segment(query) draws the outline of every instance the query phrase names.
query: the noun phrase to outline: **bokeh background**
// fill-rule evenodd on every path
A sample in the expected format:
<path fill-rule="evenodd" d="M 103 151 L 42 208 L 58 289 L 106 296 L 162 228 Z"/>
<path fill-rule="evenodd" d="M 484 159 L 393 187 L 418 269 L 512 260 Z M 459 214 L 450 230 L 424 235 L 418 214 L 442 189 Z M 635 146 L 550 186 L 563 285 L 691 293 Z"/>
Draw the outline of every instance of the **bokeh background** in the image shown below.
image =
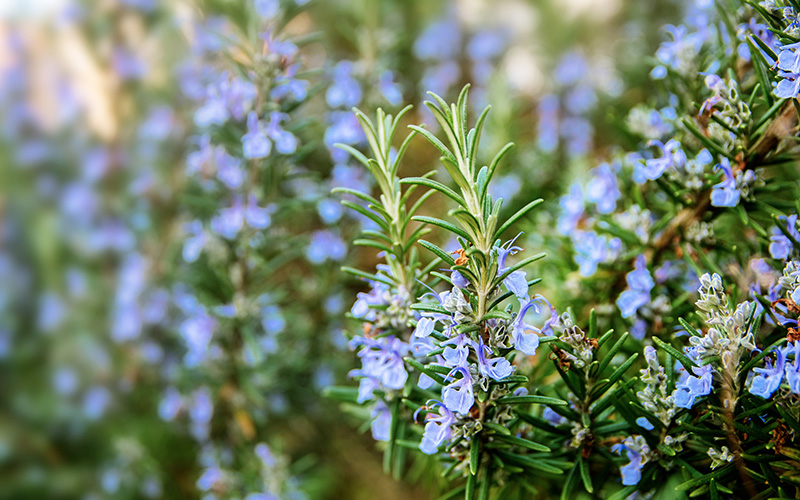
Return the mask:
<path fill-rule="evenodd" d="M 339 271 L 343 265 L 369 269 L 377 259 L 370 249 L 349 250 L 348 244 L 370 221 L 342 207 L 333 187 L 369 188 L 370 179 L 334 142 L 364 145 L 350 108 L 396 110 L 415 103 L 407 123 L 432 122 L 421 103 L 429 89 L 451 100 L 465 83 L 471 83 L 472 106 L 492 105 L 486 140 L 487 151 L 516 142 L 494 187 L 510 212 L 534 197 L 545 198 L 545 206 L 528 225 L 529 244 L 547 248 L 550 258 L 535 270 L 544 277 L 543 292 L 556 303 L 572 301 L 581 292 L 547 279 L 549 266 L 576 266 L 564 244 L 540 229 L 555 226 L 559 197 L 614 147 L 634 150 L 640 139 L 629 135 L 625 123 L 658 128 L 659 121 L 638 105 L 652 105 L 654 53 L 669 38 L 663 27 L 708 2 L 595 0 L 274 0 L 5 0 L 0 3 L 0 435 L 0 498 L 114 498 L 381 499 L 435 498 L 441 486 L 428 461 L 417 460 L 401 482 L 385 475 L 363 414 L 345 411 L 321 392 L 332 384 L 354 384 L 346 374 L 356 363 L 345 333 L 360 326 L 345 317 L 363 285 Z M 252 101 L 269 108 L 272 148 L 281 154 L 255 167 L 235 156 Z M 405 175 L 419 175 L 436 166 L 432 148 L 411 151 Z"/>

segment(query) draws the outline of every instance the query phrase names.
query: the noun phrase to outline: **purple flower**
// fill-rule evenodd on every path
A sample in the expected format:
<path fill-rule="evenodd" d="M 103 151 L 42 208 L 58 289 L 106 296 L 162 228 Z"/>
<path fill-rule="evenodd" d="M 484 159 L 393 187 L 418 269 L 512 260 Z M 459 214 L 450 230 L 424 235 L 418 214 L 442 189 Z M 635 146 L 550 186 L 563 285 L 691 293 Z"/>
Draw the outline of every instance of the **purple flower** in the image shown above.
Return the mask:
<path fill-rule="evenodd" d="M 251 111 L 248 115 L 247 122 L 247 127 L 248 131 L 242 138 L 243 154 L 245 158 L 251 159 L 255 159 L 267 157 L 271 151 L 271 144 L 259 121 L 255 111 Z"/>
<path fill-rule="evenodd" d="M 448 61 L 454 59 L 457 55 L 460 49 L 461 41 L 460 27 L 453 17 L 430 24 L 416 40 L 413 47 L 416 57 L 422 60 L 429 60 Z"/>
<path fill-rule="evenodd" d="M 795 43 L 782 46 L 778 55 L 777 65 L 779 69 L 778 75 L 784 78 L 779 82 L 774 90 L 774 94 L 778 97 L 783 98 L 794 98 L 800 91 L 800 54 L 797 53 L 797 49 L 800 48 L 800 43 Z"/>
<path fill-rule="evenodd" d="M 785 364 L 785 353 L 783 349 L 775 349 L 776 361 L 774 367 L 771 360 L 767 359 L 765 368 L 756 368 L 752 371 L 759 374 L 753 377 L 749 390 L 751 394 L 757 395 L 765 399 L 770 398 L 774 392 L 778 389 L 783 379 Z"/>
<path fill-rule="evenodd" d="M 452 438 L 452 431 L 451 426 L 457 420 L 453 412 L 448 409 L 444 404 L 437 401 L 431 407 L 431 409 L 438 408 L 439 414 L 428 413 L 426 416 L 426 423 L 422 440 L 419 447 L 422 452 L 429 455 L 437 453 L 439 445 Z"/>
<path fill-rule="evenodd" d="M 506 358 L 502 357 L 492 358 L 487 358 L 486 354 L 492 354 L 492 349 L 486 345 L 479 339 L 477 351 L 478 359 L 478 367 L 481 374 L 494 380 L 501 380 L 513 374 L 514 369 Z"/>
<path fill-rule="evenodd" d="M 290 117 L 284 113 L 274 112 L 270 114 L 270 120 L 266 130 L 267 136 L 273 140 L 277 151 L 282 154 L 291 154 L 295 152 L 297 147 L 297 138 L 291 133 L 282 129 L 279 124 Z"/>
<path fill-rule="evenodd" d="M 182 254 L 183 258 L 188 264 L 196 261 L 205 245 L 206 241 L 206 237 L 200 220 L 195 220 L 185 226 L 185 230 L 190 236 L 184 243 Z"/>
<path fill-rule="evenodd" d="M 403 358 L 409 351 L 408 344 L 392 336 L 375 339 L 356 337 L 350 343 L 351 347 L 361 347 L 358 355 L 362 361 L 362 368 L 358 370 L 352 370 L 349 376 L 356 376 L 367 377 L 379 382 L 386 388 L 398 390 L 403 388 L 408 377 L 408 373 L 405 369 Z"/>
<path fill-rule="evenodd" d="M 655 146 L 661 150 L 662 154 L 661 158 L 654 158 L 645 160 L 644 165 L 638 164 L 637 168 L 646 179 L 655 180 L 659 178 L 669 169 L 682 170 L 686 163 L 686 154 L 682 151 L 680 142 L 672 139 L 665 144 L 657 140 L 650 141 L 649 146 Z"/>
<path fill-rule="evenodd" d="M 241 187 L 245 176 L 243 169 L 241 167 L 241 160 L 228 154 L 222 146 L 214 149 L 214 156 L 217 168 L 217 178 L 228 188 L 234 190 Z"/>
<path fill-rule="evenodd" d="M 595 204 L 599 213 L 604 214 L 610 214 L 615 210 L 617 201 L 621 196 L 617 183 L 616 176 L 609 164 L 604 163 L 593 170 L 593 176 L 586 186 L 586 200 Z"/>
<path fill-rule="evenodd" d="M 360 84 L 353 77 L 353 63 L 350 61 L 341 61 L 333 68 L 332 83 L 326 94 L 326 101 L 331 108 L 335 108 L 339 107 L 350 108 L 357 105 L 361 102 L 362 94 L 362 90 Z"/>
<path fill-rule="evenodd" d="M 242 228 L 244 221 L 244 209 L 241 198 L 236 196 L 231 207 L 221 209 L 216 216 L 211 219 L 210 226 L 213 231 L 223 237 L 229 239 L 234 239 Z"/>
<path fill-rule="evenodd" d="M 641 479 L 641 471 L 644 461 L 641 453 L 632 446 L 627 446 L 624 444 L 617 444 L 612 447 L 612 451 L 619 453 L 624 451 L 627 457 L 630 462 L 619 469 L 622 477 L 622 484 L 628 486 L 638 484 Z M 626 442 L 631 439 L 629 437 Z"/>
<path fill-rule="evenodd" d="M 387 70 L 381 74 L 379 81 L 379 88 L 381 93 L 390 104 L 394 106 L 399 106 L 403 100 L 402 92 L 398 84 L 394 82 L 394 74 L 389 70 Z"/>
<path fill-rule="evenodd" d="M 655 284 L 646 266 L 644 255 L 640 255 L 636 260 L 634 266 L 634 270 L 630 272 L 626 275 L 626 280 L 629 288 L 622 292 L 616 302 L 617 305 L 621 312 L 623 318 L 627 318 L 633 316 L 638 309 L 650 302 L 650 294 Z"/>
<path fill-rule="evenodd" d="M 261 207 L 257 205 L 256 196 L 251 193 L 248 197 L 248 202 L 244 210 L 244 216 L 247 223 L 251 228 L 260 230 L 268 228 L 271 224 L 271 215 L 274 211 L 275 207 L 271 205 L 266 207 Z"/>
<path fill-rule="evenodd" d="M 577 228 L 579 220 L 584 214 L 584 200 L 582 188 L 579 183 L 573 183 L 570 187 L 569 193 L 563 196 L 558 200 L 562 211 L 557 224 L 557 228 L 560 234 L 565 236 L 569 235 Z"/>
<path fill-rule="evenodd" d="M 521 300 L 528 300 L 528 283 L 525 271 L 517 270 L 508 275 L 503 281 L 509 291 L 511 291 L 515 296 Z M 513 239 L 505 243 L 503 246 L 494 248 L 497 252 L 498 275 L 502 275 L 507 269 L 505 261 L 509 255 L 513 255 L 522 250 L 522 248 L 513 245 L 522 233 L 520 233 Z"/>
<path fill-rule="evenodd" d="M 697 398 L 711 393 L 713 378 L 712 373 L 713 369 L 711 365 L 698 366 L 691 369 L 696 376 L 688 376 L 682 381 L 677 384 L 672 396 L 675 404 L 678 407 L 689 409 L 693 407 Z"/>
<path fill-rule="evenodd" d="M 311 241 L 306 251 L 306 256 L 309 261 L 314 264 L 321 264 L 327 260 L 335 261 L 339 261 L 343 260 L 347 252 L 347 248 L 345 244 L 339 236 L 332 232 L 327 230 L 321 230 L 313 233 L 311 237 Z"/>
<path fill-rule="evenodd" d="M 725 176 L 722 182 L 713 186 L 711 197 L 711 205 L 717 207 L 733 207 L 739 204 L 741 193 L 737 188 L 735 178 L 728 159 L 723 157 L 721 162 L 713 168 L 715 171 L 722 170 Z"/>
<path fill-rule="evenodd" d="M 372 409 L 371 414 L 372 421 L 371 424 L 371 430 L 373 438 L 377 441 L 389 441 L 390 437 L 390 432 L 392 420 L 391 412 L 387 406 L 382 400 L 378 400 Z"/>
<path fill-rule="evenodd" d="M 793 341 L 783 348 L 785 360 L 785 374 L 786 380 L 792 393 L 800 395 L 800 341 Z M 794 354 L 794 362 L 790 363 L 788 358 L 790 354 Z"/>
<path fill-rule="evenodd" d="M 275 17 L 279 12 L 280 8 L 280 4 L 279 0 L 254 0 L 256 10 L 258 14 L 262 17 L 266 19 L 271 19 Z"/>
<path fill-rule="evenodd" d="M 534 355 L 539 345 L 539 338 L 538 334 L 544 330 L 549 329 L 551 324 L 557 320 L 557 315 L 555 310 L 544 297 L 538 294 L 535 298 L 527 300 L 521 303 L 519 312 L 512 323 L 512 343 L 517 350 L 527 355 Z M 549 306 L 551 314 L 550 318 L 546 322 L 542 329 L 540 329 L 525 322 L 525 315 L 532 307 L 535 313 L 540 313 L 536 303 L 544 303 Z"/>
<path fill-rule="evenodd" d="M 785 235 L 781 229 L 773 226 L 772 230 L 771 243 L 769 247 L 769 251 L 771 256 L 776 259 L 787 259 L 793 249 L 792 241 Z M 800 241 L 800 233 L 797 228 L 797 223 L 798 215 L 792 215 L 788 217 L 780 216 L 779 220 L 783 221 L 787 226 L 787 231 L 796 241 Z"/>
<path fill-rule="evenodd" d="M 457 413 L 468 414 L 474 403 L 473 380 L 468 369 L 458 366 L 450 371 L 446 379 L 449 379 L 457 374 L 462 374 L 461 378 L 455 380 L 443 388 L 442 394 L 444 405 L 450 410 Z"/>

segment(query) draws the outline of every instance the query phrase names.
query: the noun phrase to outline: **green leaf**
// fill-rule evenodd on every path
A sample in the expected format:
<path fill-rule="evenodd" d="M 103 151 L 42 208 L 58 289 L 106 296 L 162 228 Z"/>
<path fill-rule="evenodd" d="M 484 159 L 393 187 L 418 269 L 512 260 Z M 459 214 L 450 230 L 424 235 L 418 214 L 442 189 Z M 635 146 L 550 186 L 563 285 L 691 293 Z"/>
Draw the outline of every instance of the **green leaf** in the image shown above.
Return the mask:
<path fill-rule="evenodd" d="M 472 243 L 474 243 L 473 238 L 464 231 L 451 223 L 445 221 L 437 218 L 424 216 L 413 216 L 412 220 L 438 226 L 451 232 L 455 234 Z"/>
<path fill-rule="evenodd" d="M 358 397 L 358 387 L 342 386 L 330 386 L 323 389 L 322 394 L 324 397 L 350 403 L 357 403 Z"/>
<path fill-rule="evenodd" d="M 685 355 L 676 349 L 671 345 L 663 341 L 656 337 L 653 337 L 652 339 L 654 343 L 664 350 L 670 353 L 674 357 L 681 362 L 682 365 L 688 370 L 691 368 L 697 367 L 698 365 Z"/>
<path fill-rule="evenodd" d="M 451 161 L 455 164 L 459 163 L 456 158 L 450 150 L 434 135 L 431 132 L 420 126 L 414 125 L 409 125 L 409 128 L 415 131 L 423 136 L 435 147 L 441 152 L 443 156 Z"/>
<path fill-rule="evenodd" d="M 603 357 L 603 359 L 597 369 L 594 375 L 598 376 L 602 373 L 612 360 L 615 355 L 621 348 L 629 336 L 629 332 L 625 332 Z"/>
<path fill-rule="evenodd" d="M 471 475 L 476 475 L 478 471 L 480 460 L 480 448 L 481 444 L 478 435 L 473 435 L 470 445 L 469 460 L 469 467 Z"/>
<path fill-rule="evenodd" d="M 513 436 L 507 435 L 497 435 L 493 437 L 497 440 L 505 442 L 535 451 L 544 452 L 548 452 L 552 451 L 549 447 L 529 440 Z"/>
<path fill-rule="evenodd" d="M 638 357 L 640 353 L 634 353 L 610 375 L 607 382 L 601 387 L 595 386 L 596 390 L 593 388 L 591 396 L 595 398 L 599 397 L 609 389 L 619 380 Z"/>
<path fill-rule="evenodd" d="M 401 184 L 412 184 L 425 186 L 440 192 L 452 199 L 461 206 L 466 206 L 466 203 L 462 197 L 454 191 L 440 182 L 422 177 L 411 177 L 399 180 Z"/>
<path fill-rule="evenodd" d="M 419 240 L 419 244 L 436 255 L 450 267 L 452 267 L 455 265 L 455 261 L 452 256 L 436 245 L 425 240 Z"/>
<path fill-rule="evenodd" d="M 733 471 L 734 466 L 733 464 L 729 464 L 708 474 L 706 474 L 698 478 L 694 478 L 679 485 L 674 488 L 678 491 L 686 491 L 700 486 L 709 482 L 713 479 L 721 478 Z"/>
<path fill-rule="evenodd" d="M 391 286 L 395 286 L 395 283 L 388 278 L 377 274 L 372 274 L 353 268 L 346 266 L 342 266 L 340 270 L 356 276 L 367 280 L 379 282 Z"/>
<path fill-rule="evenodd" d="M 502 435 L 510 435 L 511 431 L 507 428 L 499 424 L 492 422 L 483 422 L 483 427 L 493 431 L 497 434 Z"/>
<path fill-rule="evenodd" d="M 465 493 L 465 500 L 472 500 L 474 496 L 476 478 L 474 474 L 467 475 Z"/>
<path fill-rule="evenodd" d="M 366 217 L 373 221 L 387 233 L 390 233 L 390 229 L 388 224 L 381 218 L 366 208 L 362 206 L 352 202 L 348 200 L 342 200 L 341 204 L 347 207 L 360 213 Z"/>
<path fill-rule="evenodd" d="M 585 459 L 579 456 L 578 459 L 578 464 L 581 477 L 584 487 L 589 494 L 593 494 L 594 491 L 588 466 Z"/>
<path fill-rule="evenodd" d="M 540 198 L 529 203 L 513 215 L 501 226 L 497 230 L 494 235 L 494 238 L 497 239 L 518 220 L 524 216 L 530 211 L 544 201 Z"/>
<path fill-rule="evenodd" d="M 557 406 L 564 406 L 568 405 L 568 402 L 556 398 L 534 395 L 528 395 L 524 396 L 508 396 L 497 399 L 497 402 L 503 404 L 543 404 Z"/>

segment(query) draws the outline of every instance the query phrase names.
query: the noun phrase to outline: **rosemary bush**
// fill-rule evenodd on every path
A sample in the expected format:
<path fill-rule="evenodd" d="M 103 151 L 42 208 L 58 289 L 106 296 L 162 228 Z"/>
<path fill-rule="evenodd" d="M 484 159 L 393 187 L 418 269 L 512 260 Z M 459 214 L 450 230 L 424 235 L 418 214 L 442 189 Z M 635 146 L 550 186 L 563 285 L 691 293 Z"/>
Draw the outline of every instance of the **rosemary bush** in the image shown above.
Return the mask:
<path fill-rule="evenodd" d="M 372 220 L 377 226 L 352 243 L 379 249 L 384 262 L 374 270 L 343 269 L 367 281 L 372 291 L 359 294 L 350 315 L 364 325 L 349 341 L 362 363 L 350 375 L 359 380 L 358 388 L 333 387 L 328 394 L 366 407 L 373 437 L 383 445 L 385 470 L 401 477 L 409 456 L 423 454 L 440 464 L 444 498 L 526 498 L 540 496 L 623 498 L 632 495 L 792 498 L 798 494 L 798 312 L 798 199 L 796 130 L 799 123 L 796 4 L 711 2 L 690 12 L 684 25 L 668 28 L 672 38 L 659 47 L 650 77 L 660 83 L 651 108 L 635 107 L 622 130 L 636 150 L 615 152 L 561 198 L 557 222 L 541 218 L 526 227 L 548 236 L 527 239 L 565 249 L 573 262 L 547 274 L 575 291 L 562 308 L 535 291 L 541 279 L 530 279 L 525 268 L 545 255 L 525 252 L 519 229 L 541 200 L 526 201 L 516 212 L 503 212 L 503 200 L 488 194 L 508 144 L 484 165 L 480 142 L 488 107 L 472 123 L 466 87 L 453 105 L 432 93 L 427 104 L 439 131 L 416 125 L 395 152 L 392 147 L 399 120 L 379 110 L 375 123 L 357 110 L 371 154 L 345 147 L 377 180 L 380 196 L 347 191 L 364 203 L 342 202 Z M 401 176 L 400 162 L 417 143 L 411 137 L 420 135 L 437 150 L 446 175 Z M 444 195 L 450 207 L 446 216 L 422 216 L 427 198 Z M 451 252 L 440 243 L 455 241 Z"/>

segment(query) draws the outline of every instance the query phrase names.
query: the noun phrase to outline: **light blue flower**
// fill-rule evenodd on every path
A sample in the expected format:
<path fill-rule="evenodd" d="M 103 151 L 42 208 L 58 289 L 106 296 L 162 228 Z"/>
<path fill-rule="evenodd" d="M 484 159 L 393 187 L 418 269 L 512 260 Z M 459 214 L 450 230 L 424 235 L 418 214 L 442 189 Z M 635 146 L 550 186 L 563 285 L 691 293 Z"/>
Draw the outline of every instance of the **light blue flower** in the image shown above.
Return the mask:
<path fill-rule="evenodd" d="M 723 181 L 713 186 L 711 197 L 711 205 L 717 207 L 733 207 L 739 204 L 741 194 L 736 185 L 735 177 L 732 171 L 728 158 L 722 158 L 721 162 L 713 168 L 716 170 L 722 170 L 724 174 Z"/>

